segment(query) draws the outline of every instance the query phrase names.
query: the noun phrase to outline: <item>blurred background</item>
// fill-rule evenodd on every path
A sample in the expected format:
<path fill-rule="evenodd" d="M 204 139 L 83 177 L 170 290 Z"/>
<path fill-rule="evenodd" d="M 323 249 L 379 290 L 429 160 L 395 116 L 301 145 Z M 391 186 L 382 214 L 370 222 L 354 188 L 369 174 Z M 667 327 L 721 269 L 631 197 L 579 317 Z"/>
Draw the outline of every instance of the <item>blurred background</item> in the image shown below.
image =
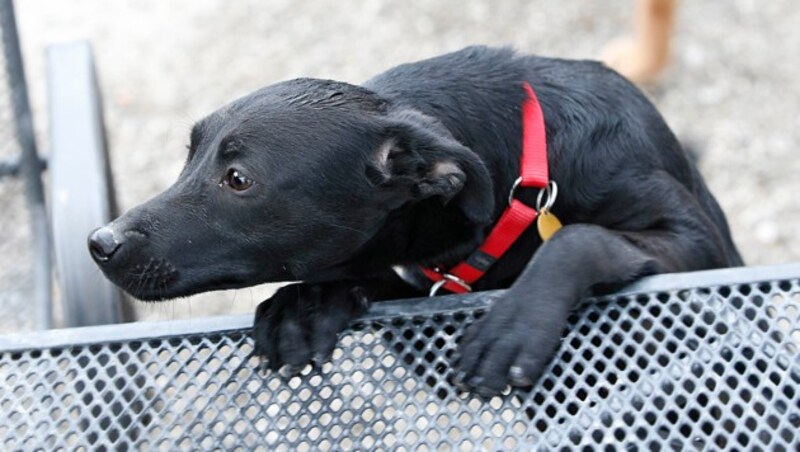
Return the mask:
<path fill-rule="evenodd" d="M 521 51 L 550 56 L 597 59 L 609 41 L 632 32 L 635 0 L 599 1 L 442 1 L 404 0 L 382 1 L 197 0 L 191 1 L 18 0 L 15 5 L 39 148 L 45 155 L 49 145 L 44 51 L 48 44 L 87 39 L 92 43 L 104 102 L 105 118 L 118 199 L 123 212 L 168 187 L 182 168 L 191 124 L 216 108 L 263 85 L 298 76 L 324 77 L 358 83 L 393 65 L 429 57 L 473 44 L 510 45 Z M 645 88 L 677 135 L 699 153 L 701 170 L 728 216 L 737 243 L 748 265 L 800 261 L 800 238 L 795 232 L 800 221 L 800 160 L 796 157 L 800 136 L 800 8 L 790 0 L 731 0 L 724 2 L 681 2 L 677 14 L 670 63 L 656 83 Z M 0 190 L 0 333 L 31 329 L 31 257 L 30 235 L 21 182 L 2 180 Z M 271 289 L 267 287 L 201 295 L 168 303 L 135 304 L 139 319 L 163 320 L 233 313 L 251 313 Z M 0 141 L 11 131 L 0 128 Z M 56 305 L 56 326 L 61 313 Z"/>

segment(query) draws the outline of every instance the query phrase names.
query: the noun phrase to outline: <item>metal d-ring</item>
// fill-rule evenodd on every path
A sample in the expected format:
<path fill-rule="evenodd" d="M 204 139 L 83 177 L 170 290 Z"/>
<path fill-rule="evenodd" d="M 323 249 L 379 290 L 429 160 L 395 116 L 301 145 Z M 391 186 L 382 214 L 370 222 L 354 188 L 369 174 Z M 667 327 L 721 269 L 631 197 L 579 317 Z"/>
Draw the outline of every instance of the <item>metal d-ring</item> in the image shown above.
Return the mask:
<path fill-rule="evenodd" d="M 522 181 L 522 177 L 518 177 L 514 182 L 509 192 L 508 201 L 509 206 L 512 204 L 515 193 L 516 190 Z"/>
<path fill-rule="evenodd" d="M 539 212 L 549 211 L 554 204 L 558 193 L 558 187 L 555 181 L 551 180 L 548 184 L 539 191 L 536 201 L 536 210 Z M 518 177 L 514 182 L 509 192 L 508 200 L 508 204 L 511 205 L 513 201 L 516 190 L 522 182 L 522 177 Z M 544 203 L 542 201 L 545 194 Z"/>
<path fill-rule="evenodd" d="M 558 192 L 558 187 L 555 181 L 552 180 L 548 182 L 547 186 L 540 190 L 537 196 L 536 203 L 536 208 L 537 212 L 542 213 L 547 212 L 551 209 L 555 202 Z M 543 196 L 546 195 L 543 204 Z"/>
<path fill-rule="evenodd" d="M 439 273 L 443 278 L 432 285 L 429 294 L 430 298 L 431 297 L 435 296 L 439 289 L 440 289 L 448 282 L 452 282 L 464 288 L 467 292 L 471 292 L 472 290 L 471 286 L 462 279 L 458 277 L 448 273 Z"/>

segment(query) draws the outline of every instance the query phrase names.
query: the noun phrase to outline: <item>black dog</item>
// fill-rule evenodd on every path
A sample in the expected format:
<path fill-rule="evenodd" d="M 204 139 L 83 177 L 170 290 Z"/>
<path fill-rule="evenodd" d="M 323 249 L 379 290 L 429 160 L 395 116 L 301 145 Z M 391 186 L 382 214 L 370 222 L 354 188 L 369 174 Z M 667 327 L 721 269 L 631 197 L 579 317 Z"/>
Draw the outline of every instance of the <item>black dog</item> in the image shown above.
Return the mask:
<path fill-rule="evenodd" d="M 282 289 L 258 307 L 254 328 L 257 351 L 268 358 L 271 368 L 296 371 L 309 362 L 328 359 L 340 331 L 373 300 L 424 295 L 428 290 L 405 282 L 393 269 L 402 268 L 413 280 L 418 265 L 454 266 L 478 247 L 508 203 L 509 192 L 519 173 L 522 129 L 520 107 L 526 99 L 525 81 L 536 91 L 545 118 L 550 176 L 561 187 L 552 211 L 566 225 L 543 245 L 535 227 L 525 232 L 514 245 L 472 288 L 481 290 L 509 287 L 505 297 L 464 334 L 455 364 L 459 382 L 486 395 L 501 391 L 507 384 L 532 385 L 557 346 L 569 312 L 584 294 L 608 290 L 649 274 L 742 265 L 723 214 L 699 174 L 658 112 L 632 84 L 599 63 L 523 56 L 506 49 L 472 48 L 391 69 L 360 86 L 326 80 L 298 79 L 266 87 L 215 112 L 193 127 L 188 161 L 177 182 L 165 192 L 90 235 L 90 251 L 106 276 L 133 295 L 144 300 L 162 300 L 204 291 L 280 281 L 304 281 Z M 534 206 L 537 190 L 519 189 L 518 199 Z"/>

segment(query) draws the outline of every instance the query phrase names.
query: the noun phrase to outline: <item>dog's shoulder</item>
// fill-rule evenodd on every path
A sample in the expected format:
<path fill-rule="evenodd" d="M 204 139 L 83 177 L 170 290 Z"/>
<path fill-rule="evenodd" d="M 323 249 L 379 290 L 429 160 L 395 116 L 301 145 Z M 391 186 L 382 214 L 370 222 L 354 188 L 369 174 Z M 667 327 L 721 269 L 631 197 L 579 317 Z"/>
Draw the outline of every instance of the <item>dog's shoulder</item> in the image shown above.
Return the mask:
<path fill-rule="evenodd" d="M 397 102 L 409 104 L 438 104 L 445 107 L 449 99 L 461 104 L 476 96 L 489 97 L 500 103 L 504 101 L 516 102 L 519 84 L 524 78 L 524 67 L 513 49 L 507 47 L 497 48 L 482 46 L 472 46 L 458 51 L 427 59 L 395 66 L 365 82 L 364 86 L 384 96 Z M 510 93 L 513 98 L 508 99 Z"/>
<path fill-rule="evenodd" d="M 510 47 L 470 46 L 457 51 L 418 61 L 402 64 L 391 68 L 365 82 L 364 86 L 387 87 L 399 83 L 404 83 L 434 78 L 448 80 L 477 77 L 482 78 L 492 77 L 493 73 L 498 74 L 511 71 L 518 55 L 516 51 Z"/>

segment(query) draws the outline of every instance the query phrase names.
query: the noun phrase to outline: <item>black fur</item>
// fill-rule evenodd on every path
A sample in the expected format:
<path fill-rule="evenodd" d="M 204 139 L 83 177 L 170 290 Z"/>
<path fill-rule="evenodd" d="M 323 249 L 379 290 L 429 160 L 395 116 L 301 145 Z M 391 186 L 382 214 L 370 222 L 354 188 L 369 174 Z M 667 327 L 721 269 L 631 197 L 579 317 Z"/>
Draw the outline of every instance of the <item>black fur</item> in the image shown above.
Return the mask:
<path fill-rule="evenodd" d="M 532 385 L 557 346 L 568 314 L 582 296 L 596 290 L 608 290 L 648 274 L 742 265 L 723 214 L 695 168 L 657 111 L 633 85 L 599 63 L 524 56 L 507 49 L 473 48 L 394 68 L 359 86 L 332 81 L 301 79 L 272 85 L 236 101 L 199 122 L 193 129 L 190 156 L 177 182 L 165 192 L 106 226 L 104 237 L 115 237 L 115 246 L 93 244 L 93 254 L 107 276 L 135 296 L 147 300 L 171 298 L 208 290 L 241 287 L 265 282 L 299 280 L 259 306 L 254 327 L 257 352 L 269 358 L 271 368 L 295 370 L 310 360 L 325 360 L 334 347 L 337 333 L 371 301 L 425 294 L 396 277 L 392 266 L 454 265 L 477 247 L 505 207 L 508 192 L 520 169 L 522 83 L 527 80 L 537 93 L 545 116 L 551 178 L 561 187 L 553 211 L 566 225 L 543 245 L 533 227 L 474 287 L 479 290 L 509 287 L 506 297 L 465 333 L 455 364 L 459 384 L 489 395 L 501 391 L 507 384 Z M 233 168 L 254 182 L 245 191 L 235 191 L 225 177 Z M 536 192 L 522 189 L 519 198 L 532 205 Z"/>

